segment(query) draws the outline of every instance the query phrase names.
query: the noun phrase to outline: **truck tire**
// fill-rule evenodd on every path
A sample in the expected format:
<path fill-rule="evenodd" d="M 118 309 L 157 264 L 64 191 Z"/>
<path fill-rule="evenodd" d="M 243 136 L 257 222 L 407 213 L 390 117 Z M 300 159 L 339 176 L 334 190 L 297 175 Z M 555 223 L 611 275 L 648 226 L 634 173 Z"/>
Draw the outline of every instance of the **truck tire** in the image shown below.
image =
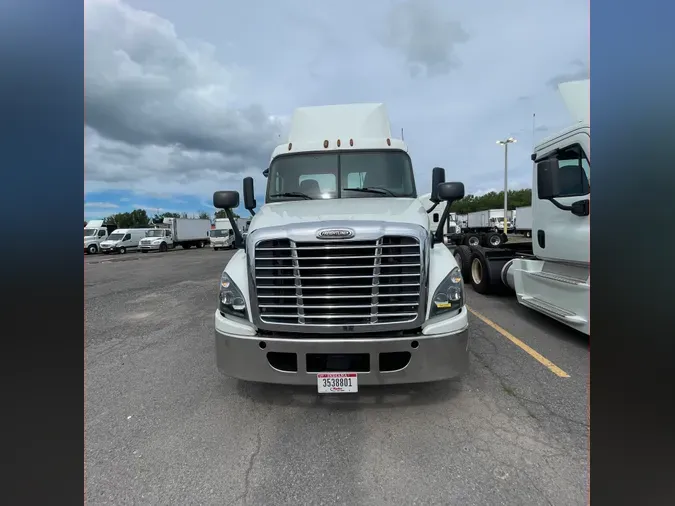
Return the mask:
<path fill-rule="evenodd" d="M 164 243 L 161 243 L 159 247 L 159 251 L 162 252 L 162 253 L 167 251 L 168 249 L 167 244 L 163 242 Z"/>
<path fill-rule="evenodd" d="M 125 254 L 127 251 L 125 247 L 120 247 L 118 251 L 121 254 Z"/>
<path fill-rule="evenodd" d="M 87 254 L 96 254 L 98 251 L 98 249 L 96 245 L 92 244 L 87 249 Z"/>
<path fill-rule="evenodd" d="M 218 251 L 219 248 L 217 247 L 213 247 L 214 252 L 215 251 Z"/>
<path fill-rule="evenodd" d="M 196 244 L 196 248 L 199 249 L 203 248 L 204 247 L 204 243 L 203 242 L 199 242 Z"/>
<path fill-rule="evenodd" d="M 473 288 L 477 293 L 485 295 L 491 293 L 491 287 L 490 270 L 487 259 L 480 249 L 474 249 L 471 256 L 470 273 L 469 279 Z"/>
<path fill-rule="evenodd" d="M 148 250 L 141 250 L 140 249 L 141 253 L 145 254 L 148 253 Z"/>
<path fill-rule="evenodd" d="M 181 243 L 181 247 L 186 250 L 191 248 L 192 244 L 187 243 L 183 243 L 182 245 Z"/>
<path fill-rule="evenodd" d="M 471 272 L 471 258 L 472 254 L 471 250 L 468 246 L 464 245 L 460 245 L 455 248 L 455 259 L 460 269 L 463 279 L 467 282 L 469 281 Z"/>
<path fill-rule="evenodd" d="M 531 238 L 532 236 L 532 232 L 528 230 L 529 231 L 526 231 L 524 235 L 525 235 L 526 238 Z"/>
<path fill-rule="evenodd" d="M 502 234 L 495 232 L 490 232 L 484 236 L 484 242 L 485 242 L 484 246 L 493 248 L 501 246 L 503 242 Z"/>
<path fill-rule="evenodd" d="M 479 246 L 481 242 L 481 237 L 479 234 L 475 233 L 467 233 L 464 238 L 463 243 L 464 245 L 469 246 Z"/>

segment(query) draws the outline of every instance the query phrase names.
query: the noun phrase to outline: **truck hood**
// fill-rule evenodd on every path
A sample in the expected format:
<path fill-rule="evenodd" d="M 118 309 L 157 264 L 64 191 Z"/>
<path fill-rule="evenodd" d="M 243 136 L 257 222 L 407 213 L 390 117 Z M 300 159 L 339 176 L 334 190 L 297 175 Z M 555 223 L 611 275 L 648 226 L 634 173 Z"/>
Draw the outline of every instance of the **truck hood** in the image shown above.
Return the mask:
<path fill-rule="evenodd" d="M 294 201 L 265 204 L 252 220 L 248 232 L 250 233 L 259 228 L 279 226 L 297 223 L 338 220 L 362 221 L 367 220 L 394 223 L 404 223 L 421 226 L 428 229 L 429 225 L 429 218 L 420 201 L 413 198 L 379 198 L 364 198 L 309 200 Z"/>

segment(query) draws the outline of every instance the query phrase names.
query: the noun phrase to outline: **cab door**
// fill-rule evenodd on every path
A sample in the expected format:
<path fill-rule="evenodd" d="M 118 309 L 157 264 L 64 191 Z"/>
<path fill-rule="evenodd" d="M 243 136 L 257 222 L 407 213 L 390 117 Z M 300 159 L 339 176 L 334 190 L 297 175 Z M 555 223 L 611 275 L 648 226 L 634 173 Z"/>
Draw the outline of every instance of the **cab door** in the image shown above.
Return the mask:
<path fill-rule="evenodd" d="M 561 209 L 550 200 L 540 199 L 537 193 L 537 171 L 535 172 L 532 194 L 533 230 L 532 234 L 533 252 L 540 259 L 587 266 L 590 262 L 590 214 L 583 216 L 576 215 L 570 211 Z M 554 157 L 558 162 L 558 176 L 561 186 L 554 200 L 563 206 L 570 206 L 576 202 L 587 200 L 590 207 L 590 135 L 586 132 L 577 131 L 553 144 L 548 149 L 537 154 L 536 164 Z"/>

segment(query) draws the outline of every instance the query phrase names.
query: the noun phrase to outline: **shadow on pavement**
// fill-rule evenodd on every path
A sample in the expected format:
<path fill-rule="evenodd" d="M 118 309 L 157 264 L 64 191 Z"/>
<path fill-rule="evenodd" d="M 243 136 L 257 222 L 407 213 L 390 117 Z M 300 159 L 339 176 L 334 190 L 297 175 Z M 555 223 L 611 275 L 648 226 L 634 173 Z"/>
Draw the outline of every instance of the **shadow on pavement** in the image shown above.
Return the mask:
<path fill-rule="evenodd" d="M 456 397 L 462 390 L 462 383 L 461 378 L 439 382 L 404 385 L 361 386 L 357 394 L 318 394 L 315 386 L 294 386 L 258 383 L 222 378 L 221 387 L 224 394 L 228 390 L 226 386 L 228 381 L 237 381 L 236 391 L 238 395 L 258 403 L 280 406 L 290 406 L 338 409 L 348 411 L 355 411 L 370 408 L 375 408 L 405 406 L 423 406 L 447 402 Z"/>

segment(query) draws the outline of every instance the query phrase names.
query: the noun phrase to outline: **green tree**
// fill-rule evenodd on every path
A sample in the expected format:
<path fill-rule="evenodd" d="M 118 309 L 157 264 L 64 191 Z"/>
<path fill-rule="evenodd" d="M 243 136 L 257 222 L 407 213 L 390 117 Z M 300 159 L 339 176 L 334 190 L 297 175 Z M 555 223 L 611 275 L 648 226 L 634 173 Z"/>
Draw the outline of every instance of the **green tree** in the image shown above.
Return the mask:
<path fill-rule="evenodd" d="M 451 207 L 451 211 L 461 214 L 492 209 L 499 209 L 503 208 L 504 192 L 490 192 L 478 197 L 471 195 L 466 195 L 464 198 L 453 203 Z M 520 190 L 509 190 L 508 193 L 507 205 L 510 210 L 520 207 L 531 205 L 531 189 L 524 189 Z"/>
<path fill-rule="evenodd" d="M 222 210 L 217 210 L 214 214 L 215 219 L 227 218 L 227 216 L 226 211 L 221 209 Z M 235 219 L 240 217 L 237 213 L 233 212 Z"/>
<path fill-rule="evenodd" d="M 200 220 L 201 219 L 211 219 L 209 213 L 208 213 L 204 211 L 200 211 L 198 216 Z"/>
<path fill-rule="evenodd" d="M 148 226 L 150 221 L 145 209 L 135 209 L 130 212 L 117 213 L 108 217 L 104 221 L 105 224 L 114 224 L 119 228 L 144 228 Z"/>

